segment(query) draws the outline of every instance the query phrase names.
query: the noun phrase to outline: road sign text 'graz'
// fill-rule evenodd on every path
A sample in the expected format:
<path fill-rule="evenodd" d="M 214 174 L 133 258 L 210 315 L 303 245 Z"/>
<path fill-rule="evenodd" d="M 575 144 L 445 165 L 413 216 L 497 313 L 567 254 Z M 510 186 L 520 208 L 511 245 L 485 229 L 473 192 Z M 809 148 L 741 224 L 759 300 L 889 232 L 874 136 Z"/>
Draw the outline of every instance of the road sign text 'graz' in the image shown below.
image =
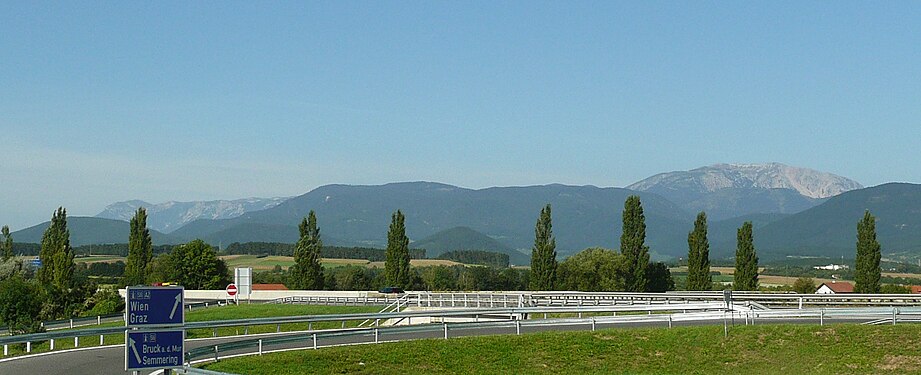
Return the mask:
<path fill-rule="evenodd" d="M 128 287 L 127 292 L 127 305 L 126 318 L 128 326 L 180 325 L 184 323 L 183 300 L 183 287 Z"/>

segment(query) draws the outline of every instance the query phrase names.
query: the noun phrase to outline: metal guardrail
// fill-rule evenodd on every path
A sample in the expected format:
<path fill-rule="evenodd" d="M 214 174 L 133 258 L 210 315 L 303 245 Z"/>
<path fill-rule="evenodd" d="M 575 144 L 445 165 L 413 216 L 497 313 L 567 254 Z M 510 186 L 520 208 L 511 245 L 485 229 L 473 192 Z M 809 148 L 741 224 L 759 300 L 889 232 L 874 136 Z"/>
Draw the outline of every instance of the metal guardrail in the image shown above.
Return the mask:
<path fill-rule="evenodd" d="M 245 327 L 275 325 L 280 333 L 280 325 L 294 323 L 343 322 L 343 328 L 348 321 L 375 321 L 375 327 L 379 327 L 381 322 L 394 319 L 399 321 L 406 320 L 411 324 L 413 318 L 421 317 L 454 318 L 472 318 L 477 321 L 481 318 L 500 316 L 506 316 L 513 320 L 515 316 L 522 317 L 537 313 L 569 313 L 580 314 L 584 312 L 605 312 L 614 313 L 628 311 L 643 311 L 648 312 L 702 310 L 717 310 L 726 307 L 721 303 L 701 303 L 697 304 L 664 304 L 625 306 L 546 307 L 505 308 L 487 309 L 463 309 L 432 311 L 409 311 L 382 313 L 366 313 L 315 315 L 243 319 L 196 322 L 186 322 L 182 328 L 187 330 L 194 329 L 214 329 L 228 327 Z M 100 343 L 104 342 L 104 336 L 123 333 L 126 328 L 123 326 L 48 332 L 14 336 L 0 337 L 0 345 L 4 345 L 4 356 L 8 355 L 8 344 L 26 344 L 26 352 L 31 352 L 31 343 L 49 341 L 53 351 L 55 340 L 74 338 L 74 347 L 79 347 L 80 338 L 99 336 Z"/>
<path fill-rule="evenodd" d="M 417 317 L 442 317 L 484 316 L 490 314 L 527 314 L 545 312 L 681 311 L 694 310 L 697 305 L 716 304 L 722 306 L 724 295 L 720 292 L 623 293 L 542 292 L 526 293 L 415 293 L 388 299 L 404 311 L 395 313 L 319 315 L 248 319 L 186 323 L 185 329 L 258 326 L 263 325 L 277 325 L 280 332 L 280 324 L 342 321 L 344 326 L 346 321 L 374 321 L 377 328 L 381 320 L 394 319 L 411 319 Z M 746 309 L 763 308 L 767 306 L 794 306 L 802 310 L 808 305 L 831 306 L 866 305 L 887 306 L 910 306 L 921 305 L 921 295 L 858 294 L 844 295 L 812 295 L 757 293 L 733 293 L 733 303 Z M 55 339 L 74 338 L 74 346 L 79 346 L 80 337 L 99 336 L 100 343 L 104 342 L 104 336 L 123 332 L 125 328 L 121 326 L 81 330 L 48 332 L 26 335 L 0 337 L 0 344 L 4 345 L 4 357 L 7 353 L 8 344 L 26 344 L 26 352 L 30 351 L 32 342 L 50 340 L 53 351 Z M 381 303 L 376 297 L 319 297 L 327 303 Z M 283 303 L 294 303 L 318 301 L 315 297 L 289 297 L 276 302 Z M 431 308 L 455 308 L 447 311 L 405 311 L 408 306 Z M 774 310 L 762 310 L 767 315 Z M 714 309 L 712 305 L 703 309 Z"/>
<path fill-rule="evenodd" d="M 399 304 L 398 308 L 412 307 L 467 308 L 480 308 L 542 306 L 569 306 L 631 304 L 649 304 L 669 302 L 708 302 L 723 301 L 722 291 L 711 292 L 624 293 L 620 292 L 487 292 L 473 293 L 409 292 L 399 298 L 379 297 L 290 297 L 275 299 L 275 303 L 336 304 Z M 788 307 L 802 308 L 814 306 L 921 306 L 921 294 L 836 294 L 830 295 L 808 294 L 743 292 L 733 292 L 734 301 L 748 301 L 766 307 Z"/>
<path fill-rule="evenodd" d="M 666 314 L 658 314 L 534 320 L 516 320 L 469 323 L 443 323 L 411 326 L 367 327 L 338 330 L 326 330 L 299 335 L 270 338 L 248 339 L 192 349 L 186 353 L 186 364 L 200 358 L 219 360 L 220 354 L 242 349 L 257 348 L 256 352 L 250 354 L 261 354 L 268 348 L 293 343 L 302 343 L 304 348 L 319 349 L 318 340 L 335 337 L 352 336 L 369 336 L 367 343 L 381 343 L 383 334 L 391 335 L 418 332 L 440 332 L 446 340 L 451 337 L 450 332 L 468 329 L 499 328 L 515 328 L 516 334 L 520 335 L 523 328 L 584 324 L 594 331 L 599 324 L 659 323 L 671 327 L 676 322 L 709 321 L 716 320 L 737 319 L 746 325 L 779 319 L 817 319 L 822 326 L 826 319 L 872 319 L 868 324 L 895 324 L 899 322 L 921 322 L 921 308 L 873 308 L 851 309 L 844 308 L 832 309 L 814 309 L 767 311 L 759 310 L 737 311 L 718 311 Z"/>
<path fill-rule="evenodd" d="M 71 329 L 94 325 L 100 325 L 105 323 L 124 322 L 124 312 L 116 313 L 96 316 L 82 317 L 78 317 L 67 319 L 45 321 L 41 323 L 41 327 L 48 331 L 52 330 Z M 185 307 L 190 311 L 197 308 L 202 308 L 226 305 L 220 300 L 212 300 L 186 304 Z M 0 327 L 0 337 L 5 336 L 9 336 L 9 332 L 8 327 Z"/>

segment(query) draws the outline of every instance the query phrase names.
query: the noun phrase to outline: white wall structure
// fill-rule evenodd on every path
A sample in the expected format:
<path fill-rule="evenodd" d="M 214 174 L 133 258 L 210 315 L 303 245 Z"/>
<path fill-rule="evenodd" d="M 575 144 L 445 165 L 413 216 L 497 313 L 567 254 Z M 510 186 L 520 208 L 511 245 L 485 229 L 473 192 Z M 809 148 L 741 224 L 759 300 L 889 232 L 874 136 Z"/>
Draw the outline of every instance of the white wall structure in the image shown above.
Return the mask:
<path fill-rule="evenodd" d="M 251 300 L 252 286 L 252 268 L 235 268 L 234 273 L 234 283 L 238 291 L 236 297 L 237 300 L 245 299 L 247 300 Z"/>

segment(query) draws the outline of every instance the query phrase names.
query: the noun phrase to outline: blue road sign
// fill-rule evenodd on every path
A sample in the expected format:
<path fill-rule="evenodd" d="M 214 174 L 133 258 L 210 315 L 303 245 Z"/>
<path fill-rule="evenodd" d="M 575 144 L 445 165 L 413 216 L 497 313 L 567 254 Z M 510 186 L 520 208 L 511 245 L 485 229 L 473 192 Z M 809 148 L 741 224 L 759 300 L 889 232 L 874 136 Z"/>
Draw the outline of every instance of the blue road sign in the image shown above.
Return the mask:
<path fill-rule="evenodd" d="M 133 331 L 126 331 L 126 370 L 155 369 L 174 368 L 183 366 L 184 346 L 184 330 L 171 330 L 145 331 L 141 330 Z"/>
<path fill-rule="evenodd" d="M 184 323 L 183 302 L 183 296 L 184 288 L 180 287 L 127 287 L 127 325 L 131 327 L 138 326 L 153 326 L 180 325 Z"/>

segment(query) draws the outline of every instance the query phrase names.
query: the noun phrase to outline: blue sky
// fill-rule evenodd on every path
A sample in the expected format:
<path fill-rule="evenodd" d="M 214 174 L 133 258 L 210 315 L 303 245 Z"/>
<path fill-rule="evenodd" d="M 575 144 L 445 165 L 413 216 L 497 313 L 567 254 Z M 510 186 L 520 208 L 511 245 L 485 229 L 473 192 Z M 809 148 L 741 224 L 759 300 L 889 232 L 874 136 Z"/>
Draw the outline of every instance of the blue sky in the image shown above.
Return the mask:
<path fill-rule="evenodd" d="M 327 183 L 371 184 L 426 179 L 470 187 L 558 183 L 621 187 L 656 173 L 725 162 L 779 162 L 841 174 L 869 186 L 891 181 L 921 182 L 921 6 L 916 2 L 273 2 L 259 4 L 188 2 L 21 2 L 0 4 L 0 223 L 19 229 L 48 219 L 56 206 L 65 205 L 73 215 L 94 215 L 111 202 L 136 198 L 151 202 L 297 195 Z"/>

